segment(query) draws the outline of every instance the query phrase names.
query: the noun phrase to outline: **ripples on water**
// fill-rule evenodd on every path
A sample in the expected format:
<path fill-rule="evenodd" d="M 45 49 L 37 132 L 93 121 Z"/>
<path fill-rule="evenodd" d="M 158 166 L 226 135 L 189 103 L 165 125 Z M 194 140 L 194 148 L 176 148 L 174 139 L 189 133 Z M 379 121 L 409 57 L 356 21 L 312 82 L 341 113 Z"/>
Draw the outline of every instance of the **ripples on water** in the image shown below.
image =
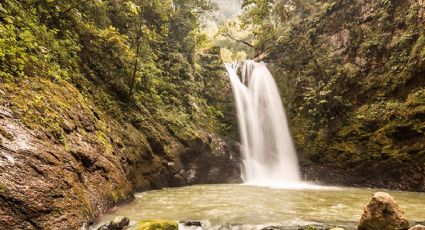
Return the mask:
<path fill-rule="evenodd" d="M 348 188 L 313 186 L 309 184 L 296 184 L 283 188 L 273 188 L 244 185 L 202 185 L 171 189 L 166 189 L 136 194 L 136 199 L 131 203 L 118 208 L 111 212 L 101 217 L 99 223 L 106 223 L 118 216 L 128 216 L 132 221 L 165 219 L 178 221 L 183 220 L 209 220 L 211 230 L 227 224 L 243 225 L 247 227 L 235 229 L 253 229 L 252 225 L 275 226 L 285 226 L 289 228 L 318 223 L 334 227 L 339 226 L 348 229 L 354 228 L 359 220 L 366 203 L 377 190 L 367 189 Z M 407 217 L 411 221 L 419 222 L 425 220 L 425 194 L 408 192 L 386 191 L 392 195 L 405 212 Z"/>

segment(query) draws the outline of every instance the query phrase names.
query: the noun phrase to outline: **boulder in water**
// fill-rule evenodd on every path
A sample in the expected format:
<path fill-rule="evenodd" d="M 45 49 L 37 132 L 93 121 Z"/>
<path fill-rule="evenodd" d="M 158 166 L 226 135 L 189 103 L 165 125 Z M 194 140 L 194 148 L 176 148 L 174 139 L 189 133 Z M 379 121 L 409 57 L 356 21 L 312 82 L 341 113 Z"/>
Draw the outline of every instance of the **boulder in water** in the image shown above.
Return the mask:
<path fill-rule="evenodd" d="M 203 225 L 202 221 L 192 220 L 187 220 L 183 221 L 180 221 L 179 224 L 181 224 L 185 226 L 191 226 L 202 227 Z"/>
<path fill-rule="evenodd" d="M 365 208 L 358 227 L 359 230 L 398 230 L 409 229 L 409 223 L 405 217 L 404 213 L 389 193 L 379 192 L 374 194 L 374 195 L 371 199 L 367 204 Z"/>
<path fill-rule="evenodd" d="M 298 227 L 298 230 L 328 230 L 331 228 L 325 227 L 327 226 L 315 225 L 306 225 L 308 226 Z"/>
<path fill-rule="evenodd" d="M 173 221 L 161 220 L 151 220 L 147 221 L 141 221 L 137 224 L 136 229 L 139 230 L 178 230 L 178 226 L 177 222 Z"/>
<path fill-rule="evenodd" d="M 204 229 L 205 225 L 205 222 L 196 220 L 184 220 L 179 222 L 179 229 L 188 230 L 200 230 Z"/>
<path fill-rule="evenodd" d="M 276 226 L 267 226 L 269 227 L 265 227 L 260 230 L 277 230 L 282 229 L 280 227 Z"/>
<path fill-rule="evenodd" d="M 103 225 L 98 228 L 98 230 L 121 230 L 128 226 L 130 222 L 130 220 L 126 217 L 122 218 L 117 218 L 112 221 L 108 224 Z"/>

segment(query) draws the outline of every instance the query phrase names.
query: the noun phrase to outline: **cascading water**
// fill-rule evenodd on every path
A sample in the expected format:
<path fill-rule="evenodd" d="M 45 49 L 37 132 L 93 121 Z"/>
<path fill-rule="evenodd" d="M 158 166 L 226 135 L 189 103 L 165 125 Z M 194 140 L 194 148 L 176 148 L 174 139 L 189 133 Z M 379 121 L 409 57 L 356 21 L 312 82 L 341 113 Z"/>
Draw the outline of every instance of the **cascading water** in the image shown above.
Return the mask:
<path fill-rule="evenodd" d="M 242 75 L 240 79 L 238 76 L 239 63 L 233 64 L 226 64 L 226 68 L 228 72 L 231 82 L 236 103 L 242 147 L 241 150 L 243 157 L 243 178 L 245 183 L 254 185 L 267 186 L 285 186 L 296 183 L 301 181 L 297 157 L 283 106 L 277 86 L 271 74 L 264 63 L 259 63 L 252 61 L 245 61 L 242 67 Z"/>

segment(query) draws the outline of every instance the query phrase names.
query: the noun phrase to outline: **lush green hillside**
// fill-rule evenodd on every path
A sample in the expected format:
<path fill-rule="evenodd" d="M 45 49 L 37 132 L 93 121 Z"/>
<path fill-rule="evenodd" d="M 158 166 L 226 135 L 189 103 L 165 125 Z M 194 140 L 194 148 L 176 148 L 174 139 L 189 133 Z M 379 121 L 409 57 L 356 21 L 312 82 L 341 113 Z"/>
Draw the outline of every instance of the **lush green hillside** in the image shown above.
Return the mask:
<path fill-rule="evenodd" d="M 218 48 L 206 47 L 206 38 L 199 33 L 200 21 L 214 6 L 203 0 L 172 1 L 157 0 L 149 1 L 73 1 L 31 1 L 5 0 L 0 5 L 0 229 L 75 229 L 117 204 L 132 198 L 133 191 L 200 183 L 215 183 L 241 180 L 234 149 L 225 139 L 234 131 L 232 117 L 226 113 L 233 113 L 230 88 L 223 70 Z"/>
<path fill-rule="evenodd" d="M 310 179 L 318 179 L 333 183 L 365 185 L 401 189 L 424 190 L 425 170 L 425 45 L 425 6 L 421 1 L 343 0 L 317 1 L 277 1 L 255 0 L 245 2 L 245 23 L 255 28 L 257 54 L 266 53 L 281 87 L 292 125 L 293 134 L 303 161 L 304 171 Z"/>

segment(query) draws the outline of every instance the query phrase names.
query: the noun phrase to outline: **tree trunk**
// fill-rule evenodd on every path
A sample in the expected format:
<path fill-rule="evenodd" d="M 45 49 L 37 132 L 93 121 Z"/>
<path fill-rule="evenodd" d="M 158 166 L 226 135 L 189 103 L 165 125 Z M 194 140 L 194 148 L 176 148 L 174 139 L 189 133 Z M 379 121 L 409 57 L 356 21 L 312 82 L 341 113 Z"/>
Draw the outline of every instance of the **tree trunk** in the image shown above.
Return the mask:
<path fill-rule="evenodd" d="M 129 98 L 131 98 L 133 93 L 135 82 L 136 77 L 138 68 L 138 63 L 140 48 L 141 27 L 141 21 L 139 21 L 136 38 L 136 57 L 134 63 L 133 72 L 130 84 L 129 94 Z"/>

